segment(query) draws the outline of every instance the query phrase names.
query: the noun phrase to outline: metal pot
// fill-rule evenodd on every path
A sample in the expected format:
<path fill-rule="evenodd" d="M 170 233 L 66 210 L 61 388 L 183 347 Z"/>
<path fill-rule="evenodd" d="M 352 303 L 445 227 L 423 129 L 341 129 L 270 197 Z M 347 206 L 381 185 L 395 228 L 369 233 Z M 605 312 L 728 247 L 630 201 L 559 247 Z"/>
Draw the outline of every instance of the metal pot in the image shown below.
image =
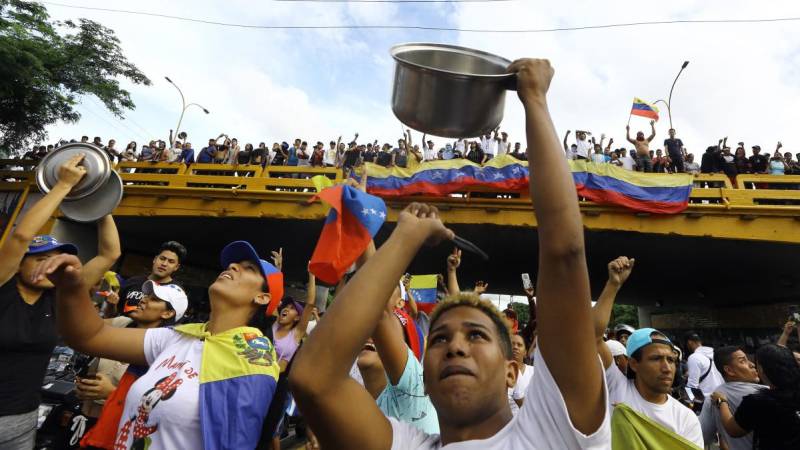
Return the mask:
<path fill-rule="evenodd" d="M 467 48 L 449 45 L 425 43 L 412 43 L 393 46 L 390 52 L 396 63 L 392 102 L 392 111 L 402 123 L 416 130 L 433 135 L 452 138 L 476 137 L 489 133 L 497 127 L 503 119 L 506 90 L 516 90 L 517 75 L 506 72 L 511 61 L 495 55 Z"/>
<path fill-rule="evenodd" d="M 70 219 L 81 222 L 93 222 L 111 213 L 121 201 L 123 190 L 121 178 L 112 168 L 111 161 L 104 150 L 94 145 L 85 143 L 73 143 L 62 146 L 48 154 L 41 160 L 36 169 L 36 182 L 41 192 L 46 194 L 58 183 L 58 170 L 63 164 L 76 155 L 81 153 L 85 155 L 80 165 L 86 167 L 86 173 L 79 183 L 75 185 L 61 203 L 60 208 L 63 214 Z"/>

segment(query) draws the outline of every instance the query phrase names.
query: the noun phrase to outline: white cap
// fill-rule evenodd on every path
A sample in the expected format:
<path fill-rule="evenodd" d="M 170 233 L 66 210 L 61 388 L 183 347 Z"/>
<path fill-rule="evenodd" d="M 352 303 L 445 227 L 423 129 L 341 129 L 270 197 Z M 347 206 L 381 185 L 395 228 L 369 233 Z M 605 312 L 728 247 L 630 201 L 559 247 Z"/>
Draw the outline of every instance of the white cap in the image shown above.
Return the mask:
<path fill-rule="evenodd" d="M 616 340 L 609 340 L 605 342 L 605 343 L 609 349 L 613 357 L 622 356 L 626 356 L 626 349 L 623 344 Z"/>
<path fill-rule="evenodd" d="M 159 284 L 149 279 L 143 284 L 142 291 L 144 295 L 151 295 L 162 301 L 168 302 L 175 312 L 175 321 L 180 320 L 188 307 L 188 298 L 184 290 L 179 286 L 175 284 Z"/>

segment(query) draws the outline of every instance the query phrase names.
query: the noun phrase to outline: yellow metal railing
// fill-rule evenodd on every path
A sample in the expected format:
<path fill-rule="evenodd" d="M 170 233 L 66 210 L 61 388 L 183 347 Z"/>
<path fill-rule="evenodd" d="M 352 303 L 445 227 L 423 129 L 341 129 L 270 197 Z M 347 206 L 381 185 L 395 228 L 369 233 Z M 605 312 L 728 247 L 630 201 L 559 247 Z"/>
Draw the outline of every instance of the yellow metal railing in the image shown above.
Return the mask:
<path fill-rule="evenodd" d="M 337 183 L 343 180 L 341 169 L 327 168 L 244 165 L 198 164 L 188 166 L 179 163 L 123 162 L 115 165 L 127 189 L 156 189 L 205 190 L 259 193 L 270 192 L 310 194 L 316 192 L 311 177 L 322 175 Z M 739 175 L 734 186 L 724 174 L 695 174 L 690 200 L 690 207 L 700 207 L 749 208 L 770 207 L 776 210 L 800 210 L 800 176 Z M 499 202 L 509 205 L 521 204 L 530 202 L 527 192 L 512 192 L 483 187 L 472 187 L 445 197 L 414 197 L 442 203 L 451 202 L 468 202 L 472 203 Z M 34 161 L 0 160 L 0 191 L 22 190 L 24 186 L 34 182 L 32 169 L 35 165 Z M 581 201 L 582 206 L 594 203 Z"/>

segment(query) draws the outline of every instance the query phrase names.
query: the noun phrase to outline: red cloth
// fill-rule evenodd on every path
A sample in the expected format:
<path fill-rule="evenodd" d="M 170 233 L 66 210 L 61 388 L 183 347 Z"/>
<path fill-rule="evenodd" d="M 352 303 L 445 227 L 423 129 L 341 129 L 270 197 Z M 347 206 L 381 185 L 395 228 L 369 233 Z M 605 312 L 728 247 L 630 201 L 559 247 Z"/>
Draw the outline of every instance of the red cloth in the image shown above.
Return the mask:
<path fill-rule="evenodd" d="M 111 393 L 107 399 L 96 424 L 84 436 L 80 442 L 80 447 L 95 447 L 109 450 L 113 450 L 116 436 L 119 424 L 124 408 L 125 401 L 129 390 L 132 384 L 137 380 L 139 376 L 127 371 L 122 377 L 116 389 Z"/>

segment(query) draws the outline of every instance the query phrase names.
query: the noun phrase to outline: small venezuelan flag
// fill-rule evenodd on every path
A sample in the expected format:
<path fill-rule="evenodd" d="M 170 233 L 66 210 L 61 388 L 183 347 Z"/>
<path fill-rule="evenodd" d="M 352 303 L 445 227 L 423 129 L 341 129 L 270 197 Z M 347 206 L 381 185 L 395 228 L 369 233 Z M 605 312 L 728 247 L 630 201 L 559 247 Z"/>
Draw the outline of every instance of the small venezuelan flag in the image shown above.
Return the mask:
<path fill-rule="evenodd" d="M 437 294 L 438 276 L 434 274 L 435 275 L 412 275 L 410 283 L 410 289 L 419 310 L 424 312 L 430 314 L 437 302 Z"/>
<path fill-rule="evenodd" d="M 639 98 L 635 97 L 633 101 L 633 107 L 632 105 L 631 115 L 635 115 L 647 118 L 658 121 L 659 119 L 659 111 L 657 107 L 652 104 L 646 102 Z"/>

